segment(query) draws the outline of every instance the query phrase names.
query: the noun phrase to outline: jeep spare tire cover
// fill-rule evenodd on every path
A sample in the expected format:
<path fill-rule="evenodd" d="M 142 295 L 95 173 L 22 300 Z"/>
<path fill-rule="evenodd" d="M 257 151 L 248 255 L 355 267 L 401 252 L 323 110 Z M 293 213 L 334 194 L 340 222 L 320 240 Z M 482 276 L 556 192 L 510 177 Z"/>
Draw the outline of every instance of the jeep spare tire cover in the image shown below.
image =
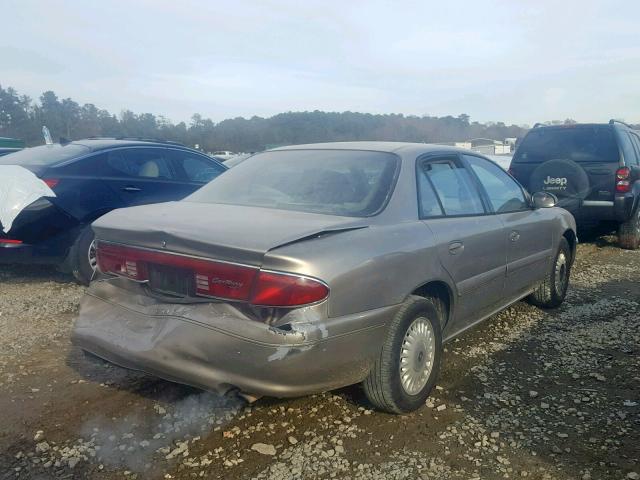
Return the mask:
<path fill-rule="evenodd" d="M 541 191 L 552 193 L 557 196 L 559 201 L 558 206 L 562 207 L 568 210 L 576 210 L 582 205 L 582 201 L 586 198 L 590 190 L 589 178 L 586 172 L 580 165 L 573 161 L 565 159 L 554 159 L 543 163 L 534 170 L 530 178 L 529 185 L 530 194 Z"/>

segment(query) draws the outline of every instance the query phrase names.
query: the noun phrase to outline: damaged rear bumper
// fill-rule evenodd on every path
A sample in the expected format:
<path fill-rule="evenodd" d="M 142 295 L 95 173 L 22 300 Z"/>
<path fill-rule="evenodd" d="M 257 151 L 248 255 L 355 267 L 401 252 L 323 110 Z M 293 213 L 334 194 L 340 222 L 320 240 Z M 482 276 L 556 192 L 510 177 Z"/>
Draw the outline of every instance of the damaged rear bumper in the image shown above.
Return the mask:
<path fill-rule="evenodd" d="M 236 388 L 249 394 L 288 397 L 329 390 L 361 381 L 368 374 L 374 358 L 378 355 L 386 330 L 385 326 L 398 307 L 394 306 L 336 318 L 326 318 L 326 304 L 291 311 L 276 328 L 248 317 L 242 310 L 230 303 L 164 303 L 146 293 L 145 287 L 121 278 L 93 283 L 81 303 L 81 309 L 72 334 L 72 342 L 83 349 L 121 366 L 150 373 L 165 379 L 206 389 L 224 392 Z"/>

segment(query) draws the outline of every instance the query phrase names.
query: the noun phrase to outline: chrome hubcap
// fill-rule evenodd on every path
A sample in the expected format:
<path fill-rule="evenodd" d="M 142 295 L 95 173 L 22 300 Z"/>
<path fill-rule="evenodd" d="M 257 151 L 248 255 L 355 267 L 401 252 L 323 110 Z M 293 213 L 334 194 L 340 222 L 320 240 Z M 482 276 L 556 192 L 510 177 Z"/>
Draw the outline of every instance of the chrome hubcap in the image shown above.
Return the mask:
<path fill-rule="evenodd" d="M 401 384 L 406 393 L 410 395 L 416 395 L 424 388 L 427 383 L 431 373 L 435 356 L 435 339 L 432 326 L 428 319 L 421 317 L 413 321 L 406 333 L 402 343 L 400 355 L 400 374 Z"/>
<path fill-rule="evenodd" d="M 562 295 L 564 290 L 567 279 L 567 260 L 566 256 L 564 252 L 560 252 L 557 259 L 555 267 L 555 287 L 557 295 Z"/>
<path fill-rule="evenodd" d="M 97 241 L 93 240 L 90 245 L 88 251 L 88 261 L 90 266 L 94 272 L 97 268 L 97 261 L 96 246 L 96 242 Z"/>

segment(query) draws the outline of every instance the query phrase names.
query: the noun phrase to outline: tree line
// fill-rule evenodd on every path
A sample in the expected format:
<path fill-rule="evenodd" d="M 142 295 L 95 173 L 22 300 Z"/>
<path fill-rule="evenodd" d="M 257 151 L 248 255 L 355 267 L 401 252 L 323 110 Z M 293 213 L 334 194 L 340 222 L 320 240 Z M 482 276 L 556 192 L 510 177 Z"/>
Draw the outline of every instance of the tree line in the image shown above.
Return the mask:
<path fill-rule="evenodd" d="M 42 126 L 47 126 L 56 141 L 61 138 L 72 140 L 96 136 L 150 138 L 175 141 L 210 152 L 221 150 L 240 152 L 260 151 L 271 146 L 332 141 L 369 140 L 403 141 L 431 143 L 461 141 L 473 138 L 503 139 L 509 137 L 522 137 L 527 130 L 527 126 L 507 125 L 501 122 L 478 123 L 465 114 L 441 117 L 394 114 L 372 114 L 352 112 L 332 112 L 314 111 L 281 113 L 270 117 L 234 118 L 216 122 L 195 113 L 188 124 L 184 122 L 174 123 L 163 116 L 149 113 L 135 113 L 127 109 L 116 115 L 89 103 L 81 105 L 70 98 L 61 99 L 52 91 L 46 91 L 36 101 L 10 87 L 4 89 L 0 84 L 0 136 L 23 139 L 28 147 L 43 144 Z"/>

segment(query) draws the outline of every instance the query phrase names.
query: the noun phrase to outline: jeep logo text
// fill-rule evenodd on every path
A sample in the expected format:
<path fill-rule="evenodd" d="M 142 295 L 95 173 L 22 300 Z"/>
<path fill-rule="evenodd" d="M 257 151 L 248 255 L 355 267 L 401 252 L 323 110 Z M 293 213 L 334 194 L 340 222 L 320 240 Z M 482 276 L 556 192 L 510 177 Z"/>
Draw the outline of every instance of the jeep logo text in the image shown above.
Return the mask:
<path fill-rule="evenodd" d="M 556 177 L 556 178 L 548 176 L 544 181 L 545 186 L 546 185 L 557 185 L 563 187 L 567 186 L 567 178 L 565 177 Z"/>

